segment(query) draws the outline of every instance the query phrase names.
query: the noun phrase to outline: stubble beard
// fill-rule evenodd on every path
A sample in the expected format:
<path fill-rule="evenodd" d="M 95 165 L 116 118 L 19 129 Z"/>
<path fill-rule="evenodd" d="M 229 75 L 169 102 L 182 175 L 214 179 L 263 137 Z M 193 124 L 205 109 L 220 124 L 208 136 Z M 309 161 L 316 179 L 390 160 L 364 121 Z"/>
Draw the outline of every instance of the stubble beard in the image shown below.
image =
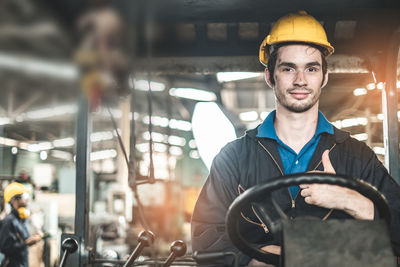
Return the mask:
<path fill-rule="evenodd" d="M 286 95 L 281 93 L 279 90 L 275 90 L 275 95 L 278 103 L 287 109 L 288 111 L 296 113 L 302 113 L 307 111 L 310 109 L 318 102 L 321 91 L 320 89 L 318 93 L 311 89 L 305 88 L 312 96 L 309 100 L 303 102 L 299 101 L 297 101 L 293 103 L 289 103 L 289 101 L 287 101 L 287 97 Z M 296 90 L 294 89 L 289 89 L 285 92 L 289 95 L 291 91 Z M 312 95 L 312 92 L 316 93 Z"/>

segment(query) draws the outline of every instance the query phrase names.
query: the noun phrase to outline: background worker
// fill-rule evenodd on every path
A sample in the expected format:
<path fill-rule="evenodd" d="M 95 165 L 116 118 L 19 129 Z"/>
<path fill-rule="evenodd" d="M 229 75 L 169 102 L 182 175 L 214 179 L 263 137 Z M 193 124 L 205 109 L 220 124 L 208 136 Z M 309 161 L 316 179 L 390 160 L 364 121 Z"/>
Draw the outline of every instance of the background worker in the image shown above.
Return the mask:
<path fill-rule="evenodd" d="M 26 209 L 29 198 L 29 190 L 25 188 L 21 183 L 13 182 L 6 187 L 4 191 L 4 199 L 5 203 L 9 203 L 11 206 L 11 211 L 3 220 L 0 229 L 0 251 L 6 255 L 6 267 L 25 267 L 29 266 L 28 261 L 28 246 L 32 245 L 42 239 L 42 235 L 38 233 L 30 236 L 25 220 L 29 217 L 28 211 Z"/>
<path fill-rule="evenodd" d="M 392 178 L 371 149 L 363 143 L 351 137 L 349 133 L 339 130 L 329 123 L 318 109 L 320 93 L 328 81 L 326 57 L 333 53 L 334 49 L 328 41 L 324 29 L 318 21 L 303 10 L 296 14 L 290 14 L 279 19 L 263 42 L 260 49 L 260 61 L 266 66 L 265 77 L 267 84 L 274 90 L 276 101 L 276 108 L 257 128 L 247 131 L 245 136 L 227 144 L 215 158 L 208 177 L 197 202 L 192 219 L 192 242 L 194 251 L 233 251 L 239 253 L 240 266 L 256 263 L 239 251 L 230 241 L 225 228 L 225 217 L 229 206 L 238 195 L 254 185 L 271 181 L 287 174 L 312 171 L 321 171 L 360 178 L 373 185 L 386 196 L 392 213 L 391 239 L 394 250 L 399 254 L 400 244 L 400 188 Z M 273 198 L 290 218 L 301 216 L 314 216 L 324 220 L 328 218 L 351 218 L 371 220 L 376 216 L 372 202 L 354 190 L 334 185 L 318 184 L 291 186 L 290 188 L 278 190 L 273 194 Z M 258 244 L 269 253 L 280 254 L 280 244 L 269 235 L 266 226 L 258 217 L 255 211 L 250 209 L 244 210 L 240 223 L 240 228 L 250 242 Z M 225 265 L 232 266 L 232 259 L 226 259 Z M 221 261 L 212 266 L 222 266 Z"/>

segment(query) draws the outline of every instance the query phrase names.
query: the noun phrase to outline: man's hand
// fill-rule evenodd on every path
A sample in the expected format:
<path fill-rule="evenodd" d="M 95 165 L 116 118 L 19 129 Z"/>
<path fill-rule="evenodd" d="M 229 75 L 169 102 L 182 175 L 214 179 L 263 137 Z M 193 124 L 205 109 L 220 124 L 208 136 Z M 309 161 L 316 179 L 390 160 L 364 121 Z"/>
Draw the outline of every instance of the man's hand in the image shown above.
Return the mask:
<path fill-rule="evenodd" d="M 374 207 L 373 202 L 356 191 L 340 186 L 324 184 L 304 184 L 300 185 L 301 191 L 301 195 L 305 198 L 305 202 L 308 204 L 314 205 L 330 209 L 335 209 L 342 210 L 346 212 L 357 219 L 373 220 L 374 214 Z M 323 172 L 336 174 L 336 173 L 329 159 L 329 150 L 325 150 L 322 156 L 322 163 L 324 168 Z"/>
<path fill-rule="evenodd" d="M 261 249 L 269 253 L 276 254 L 276 255 L 280 255 L 281 253 L 281 247 L 276 245 L 268 245 L 261 248 Z M 266 264 L 262 262 L 260 262 L 254 259 L 253 258 L 247 266 L 248 267 L 271 267 L 275 265 Z"/>
<path fill-rule="evenodd" d="M 42 239 L 42 235 L 39 233 L 35 233 L 37 234 L 34 234 L 26 239 L 25 242 L 26 245 L 29 246 L 33 245 Z"/>
<path fill-rule="evenodd" d="M 261 249 L 269 253 L 276 254 L 276 255 L 280 255 L 281 253 L 281 247 L 277 245 L 268 245 L 261 248 Z"/>

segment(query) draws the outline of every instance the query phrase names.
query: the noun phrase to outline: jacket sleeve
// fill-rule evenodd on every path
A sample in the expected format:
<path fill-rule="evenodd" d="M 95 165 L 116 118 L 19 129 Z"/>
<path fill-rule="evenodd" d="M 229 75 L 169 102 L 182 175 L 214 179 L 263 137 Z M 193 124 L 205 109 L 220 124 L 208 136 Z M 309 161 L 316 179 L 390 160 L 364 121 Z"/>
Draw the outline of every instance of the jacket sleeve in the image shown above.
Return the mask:
<path fill-rule="evenodd" d="M 26 247 L 24 241 L 20 239 L 16 236 L 12 220 L 7 220 L 5 219 L 2 223 L 1 229 L 0 232 L 0 247 L 2 252 L 7 256 L 19 255 L 20 251 Z"/>
<path fill-rule="evenodd" d="M 231 242 L 227 233 L 225 225 L 225 219 L 227 211 L 231 203 L 238 195 L 238 173 L 234 150 L 225 147 L 215 158 L 211 167 L 210 173 L 202 189 L 198 199 L 193 213 L 191 225 L 192 243 L 193 251 L 204 251 L 208 252 L 217 251 L 231 251 L 238 254 L 240 266 L 247 265 L 251 259 L 238 250 Z M 233 266 L 233 257 L 228 257 L 220 261 L 213 261 L 211 266 Z"/>
<path fill-rule="evenodd" d="M 370 155 L 368 162 L 361 176 L 368 182 L 375 186 L 386 198 L 390 208 L 391 212 L 391 219 L 390 234 L 393 248 L 396 255 L 400 256 L 400 187 L 398 183 L 391 177 L 387 170 L 384 166 L 378 159 L 375 154 L 371 151 L 370 153 L 365 153 L 366 155 Z M 375 218 L 379 215 L 375 213 Z M 377 211 L 375 208 L 375 212 Z"/>

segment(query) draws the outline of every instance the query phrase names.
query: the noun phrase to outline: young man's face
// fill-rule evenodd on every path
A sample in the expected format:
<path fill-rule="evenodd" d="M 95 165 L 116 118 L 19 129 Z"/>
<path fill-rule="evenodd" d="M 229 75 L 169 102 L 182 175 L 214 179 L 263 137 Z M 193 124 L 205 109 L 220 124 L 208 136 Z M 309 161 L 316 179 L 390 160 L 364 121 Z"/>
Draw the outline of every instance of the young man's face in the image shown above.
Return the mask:
<path fill-rule="evenodd" d="M 29 201 L 29 195 L 28 193 L 24 193 L 22 194 L 17 198 L 15 200 L 17 203 L 18 208 L 21 207 L 26 207 L 28 205 Z"/>
<path fill-rule="evenodd" d="M 273 87 L 277 100 L 277 104 L 283 107 L 289 111 L 299 113 L 307 111 L 318 103 L 319 97 L 321 92 L 321 88 L 325 86 L 327 82 L 327 76 L 323 79 L 322 63 L 321 52 L 317 49 L 306 45 L 297 44 L 293 45 L 289 45 L 279 48 L 274 74 L 275 85 Z M 266 75 L 267 81 L 270 85 L 270 73 L 266 69 Z"/>

